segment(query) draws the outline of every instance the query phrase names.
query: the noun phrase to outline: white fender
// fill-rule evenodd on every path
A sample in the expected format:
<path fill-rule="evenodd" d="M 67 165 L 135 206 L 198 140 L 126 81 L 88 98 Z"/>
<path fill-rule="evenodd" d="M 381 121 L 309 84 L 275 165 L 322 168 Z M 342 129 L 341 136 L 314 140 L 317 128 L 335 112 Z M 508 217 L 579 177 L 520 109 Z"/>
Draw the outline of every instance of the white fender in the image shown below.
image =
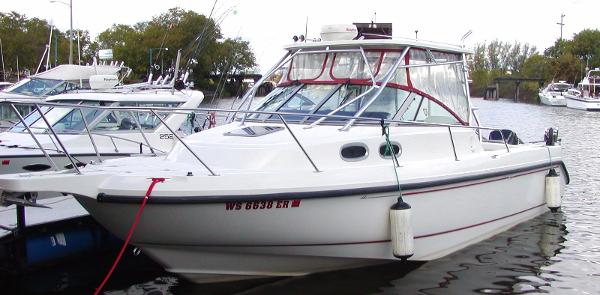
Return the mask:
<path fill-rule="evenodd" d="M 406 260 L 414 254 L 414 241 L 411 220 L 411 209 L 410 205 L 404 202 L 400 196 L 397 201 L 390 209 L 390 220 L 391 240 L 394 256 L 403 260 Z"/>
<path fill-rule="evenodd" d="M 556 212 L 561 205 L 560 184 L 560 176 L 556 173 L 555 169 L 550 169 L 549 173 L 545 176 L 545 200 L 548 207 L 552 212 Z"/>

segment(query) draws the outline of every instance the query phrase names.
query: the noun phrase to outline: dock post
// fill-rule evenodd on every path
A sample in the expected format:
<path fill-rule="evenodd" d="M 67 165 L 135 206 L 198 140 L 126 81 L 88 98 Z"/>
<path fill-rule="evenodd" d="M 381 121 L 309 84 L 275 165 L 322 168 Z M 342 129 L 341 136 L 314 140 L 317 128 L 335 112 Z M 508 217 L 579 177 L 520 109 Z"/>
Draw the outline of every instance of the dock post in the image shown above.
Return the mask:
<path fill-rule="evenodd" d="M 25 211 L 25 207 L 22 205 L 16 205 L 16 213 L 17 225 L 15 233 L 15 235 L 19 235 L 25 230 L 26 226 Z"/>
<path fill-rule="evenodd" d="M 495 100 L 498 100 L 499 98 L 499 84 L 496 80 L 495 88 L 496 86 L 495 96 Z"/>

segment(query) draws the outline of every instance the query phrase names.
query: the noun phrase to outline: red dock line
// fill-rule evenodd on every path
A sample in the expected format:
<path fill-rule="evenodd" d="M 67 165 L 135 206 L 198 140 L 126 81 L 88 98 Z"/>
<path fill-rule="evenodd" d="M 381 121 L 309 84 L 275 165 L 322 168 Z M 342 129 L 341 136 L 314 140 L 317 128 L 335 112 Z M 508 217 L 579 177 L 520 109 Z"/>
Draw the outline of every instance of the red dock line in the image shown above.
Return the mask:
<path fill-rule="evenodd" d="M 118 255 L 109 271 L 100 285 L 95 289 L 94 295 L 98 295 L 111 276 L 116 267 L 121 259 L 124 252 L 138 224 L 145 206 L 155 185 L 160 182 L 164 182 L 166 178 L 152 178 L 150 186 L 149 186 L 144 198 L 136 215 L 133 223 L 131 227 L 123 245 Z"/>

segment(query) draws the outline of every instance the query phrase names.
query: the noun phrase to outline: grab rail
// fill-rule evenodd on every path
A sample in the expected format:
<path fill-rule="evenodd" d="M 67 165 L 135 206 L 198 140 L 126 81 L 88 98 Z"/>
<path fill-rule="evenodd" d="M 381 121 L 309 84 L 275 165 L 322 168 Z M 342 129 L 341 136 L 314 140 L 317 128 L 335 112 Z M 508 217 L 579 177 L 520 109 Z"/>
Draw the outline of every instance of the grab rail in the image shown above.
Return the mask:
<path fill-rule="evenodd" d="M 181 139 L 171 128 L 154 110 L 150 110 L 165 126 L 190 153 L 211 173 L 212 176 L 217 176 L 217 174 L 210 169 L 200 158 L 185 142 L 181 140 Z"/>
<path fill-rule="evenodd" d="M 153 114 L 173 135 L 175 139 L 197 159 L 212 176 L 218 176 L 218 174 L 207 165 L 198 155 L 165 121 L 158 113 L 181 114 L 189 114 L 191 112 L 197 115 L 204 115 L 201 113 L 216 112 L 220 112 L 230 114 L 240 113 L 244 114 L 244 118 L 251 114 L 266 115 L 277 117 L 277 121 L 280 121 L 290 134 L 295 142 L 316 172 L 321 172 L 289 125 L 284 116 L 297 116 L 298 113 L 235 110 L 229 110 L 214 108 L 179 108 L 175 109 L 163 107 L 131 107 L 109 106 L 97 106 L 65 104 L 46 102 L 33 104 L 37 111 L 48 127 L 53 136 L 61 147 L 63 153 L 67 155 L 77 173 L 82 174 L 72 157 L 66 149 L 39 106 L 55 106 L 76 108 L 79 109 L 83 116 L 82 108 L 112 110 L 124 110 L 129 111 L 130 115 L 136 117 L 132 112 L 147 112 Z M 452 128 L 468 129 L 476 131 L 481 134 L 481 130 L 496 131 L 500 131 L 502 140 L 507 152 L 511 152 L 506 138 L 499 128 L 494 128 L 436 123 L 395 120 L 383 120 L 387 124 L 394 124 L 398 127 L 405 126 L 445 127 L 450 137 L 450 144 L 455 160 L 459 161 L 453 134 Z M 154 150 L 164 152 L 151 146 L 143 131 L 139 122 L 136 120 L 137 125 L 144 138 L 145 144 L 143 143 L 112 135 L 91 132 L 86 122 L 84 122 L 86 129 L 93 145 L 95 145 L 92 135 L 103 136 L 109 137 L 115 146 L 113 138 L 132 142 L 148 146 L 152 151 L 155 156 Z M 381 119 L 377 118 L 336 115 L 329 115 L 311 114 L 308 116 L 319 118 L 318 120 L 333 119 L 344 120 L 359 120 L 367 123 L 380 124 Z M 58 170 L 57 166 L 37 139 L 35 134 L 26 123 L 24 118 L 19 114 L 20 123 L 24 125 L 30 135 L 55 169 Z M 18 112 L 14 104 L 27 105 L 31 105 L 31 103 L 8 101 L 2 101 L 0 104 L 10 104 L 14 111 Z M 97 147 L 95 147 L 96 155 L 100 157 Z M 297 123 L 303 125 L 303 121 Z"/>
<path fill-rule="evenodd" d="M 77 174 L 81 174 L 81 172 L 79 168 L 71 156 L 68 152 L 66 148 L 63 144 L 54 130 L 54 129 L 45 116 L 45 115 L 40 109 L 38 104 L 34 104 L 35 108 L 38 112 L 43 120 L 46 124 L 53 135 L 56 139 L 62 150 L 65 154 L 73 166 L 73 167 L 77 172 Z"/>
<path fill-rule="evenodd" d="M 102 160 L 100 154 L 98 150 L 95 142 L 88 126 L 88 124 L 84 114 L 81 108 L 79 109 L 78 109 L 82 117 L 82 120 L 84 124 L 86 131 L 89 137 L 92 144 L 97 157 L 100 163 L 102 163 Z"/>
<path fill-rule="evenodd" d="M 11 105 L 10 105 L 12 109 L 18 117 L 21 123 L 26 129 L 36 144 L 40 149 L 43 153 L 45 157 L 54 169 L 55 171 L 59 170 L 56 164 L 51 158 L 47 152 L 43 147 L 37 138 L 31 130 L 29 126 L 25 123 L 24 119 L 17 109 L 12 103 Z"/>

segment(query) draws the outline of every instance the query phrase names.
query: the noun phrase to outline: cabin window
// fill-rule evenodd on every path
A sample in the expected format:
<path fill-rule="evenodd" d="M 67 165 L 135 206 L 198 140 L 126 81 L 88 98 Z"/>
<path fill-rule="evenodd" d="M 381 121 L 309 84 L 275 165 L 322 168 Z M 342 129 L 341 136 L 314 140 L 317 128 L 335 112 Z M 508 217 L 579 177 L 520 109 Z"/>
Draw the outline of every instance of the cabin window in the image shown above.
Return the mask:
<path fill-rule="evenodd" d="M 391 148 L 390 150 L 390 146 L 386 143 L 381 144 L 379 148 L 379 153 L 382 158 L 386 159 L 390 159 L 392 156 L 392 149 L 395 156 L 395 157 L 399 157 L 402 153 L 402 149 L 400 144 L 396 142 L 391 142 Z"/>
<path fill-rule="evenodd" d="M 288 75 L 288 79 L 292 81 L 299 80 L 313 80 L 318 78 L 322 73 L 324 69 L 326 60 L 328 55 L 324 53 L 310 53 L 308 54 L 299 54 L 294 57 L 291 63 L 290 69 Z"/>
<path fill-rule="evenodd" d="M 459 62 L 461 57 L 456 54 L 432 52 L 430 55 L 426 50 L 419 49 L 413 49 L 410 53 L 410 64 L 430 64 L 426 67 L 416 67 L 410 68 L 410 80 L 413 87 L 434 97 L 454 111 L 464 122 L 468 121 L 468 99 L 465 88 L 465 78 L 463 70 L 463 64 Z M 435 61 L 440 64 L 435 64 L 432 59 L 432 55 Z"/>
<path fill-rule="evenodd" d="M 363 80 L 371 78 L 370 74 L 363 57 L 361 53 L 355 52 L 349 52 L 347 53 L 336 53 L 334 56 L 334 60 L 331 73 L 333 79 L 358 79 Z M 379 62 L 381 56 L 381 52 L 369 51 L 365 53 L 370 68 L 374 75 L 377 75 Z"/>
<path fill-rule="evenodd" d="M 407 100 L 405 104 L 406 105 L 405 110 L 400 116 L 400 120 L 432 123 L 449 124 L 457 124 L 459 123 L 455 116 L 436 102 L 426 97 L 419 95 L 412 95 Z"/>
<path fill-rule="evenodd" d="M 365 144 L 361 143 L 351 143 L 343 146 L 340 151 L 341 156 L 344 160 L 349 161 L 359 161 L 367 158 L 368 154 L 368 148 Z"/>
<path fill-rule="evenodd" d="M 383 79 L 385 74 L 389 71 L 402 55 L 402 52 L 398 52 L 394 51 L 395 52 L 385 52 L 380 67 L 379 71 L 376 77 L 377 80 L 380 81 Z M 406 72 L 408 71 L 404 68 L 398 68 L 389 82 L 394 84 L 401 85 L 407 85 L 407 77 Z M 401 66 L 406 64 L 403 59 L 398 66 Z"/>

